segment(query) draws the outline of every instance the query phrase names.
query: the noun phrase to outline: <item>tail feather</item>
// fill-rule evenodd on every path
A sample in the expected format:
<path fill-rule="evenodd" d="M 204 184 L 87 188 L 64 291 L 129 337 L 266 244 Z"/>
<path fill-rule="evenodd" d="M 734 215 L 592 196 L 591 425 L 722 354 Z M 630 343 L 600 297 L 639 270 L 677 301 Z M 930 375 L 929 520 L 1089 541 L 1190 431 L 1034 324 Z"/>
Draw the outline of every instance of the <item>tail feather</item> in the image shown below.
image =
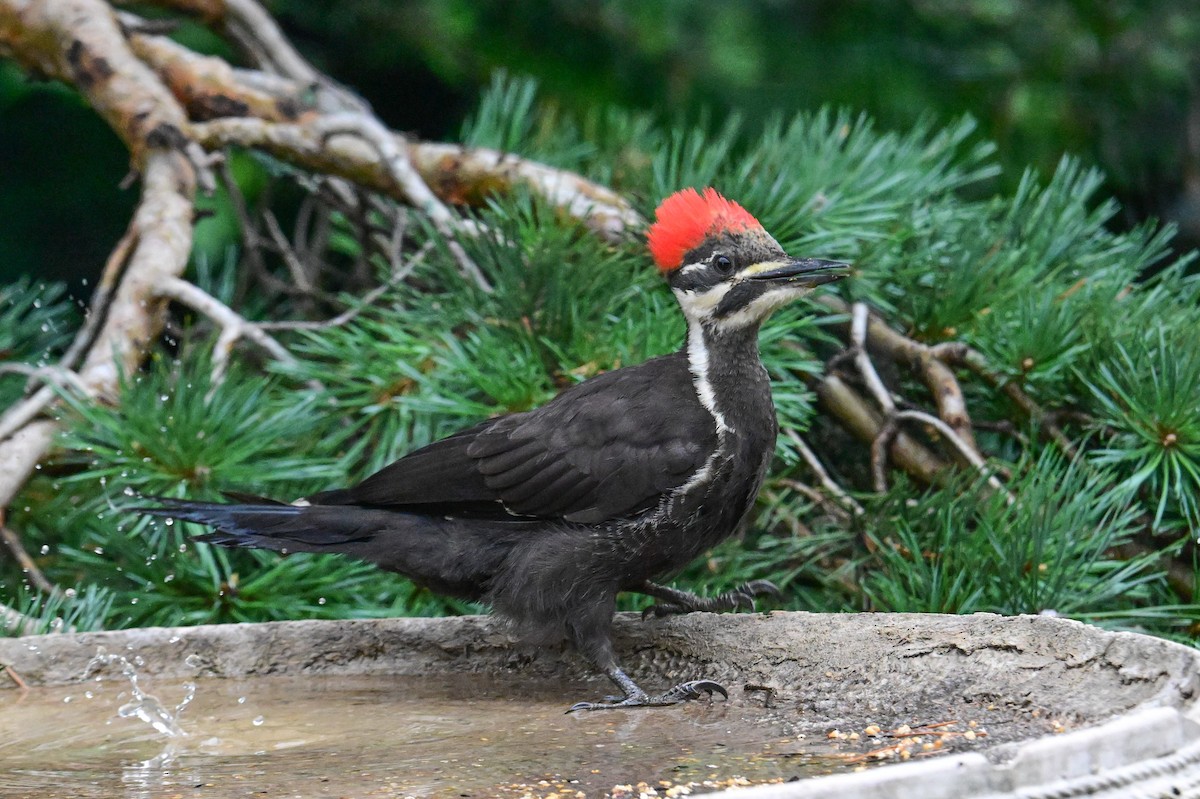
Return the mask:
<path fill-rule="evenodd" d="M 482 599 L 488 583 L 504 561 L 513 541 L 526 537 L 529 527 L 510 523 L 496 527 L 489 522 L 350 505 L 290 505 L 239 494 L 250 501 L 230 504 L 144 496 L 145 503 L 129 511 L 197 523 L 215 529 L 194 537 L 198 540 L 227 547 L 257 548 L 283 552 L 337 553 L 373 563 L 385 570 L 401 573 L 440 593 L 472 600 Z"/>
<path fill-rule="evenodd" d="M 296 551 L 335 551 L 349 544 L 368 541 L 375 536 L 376 530 L 342 508 L 327 508 L 320 506 L 295 506 L 257 498 L 253 504 L 229 504 L 158 497 L 145 497 L 158 504 L 130 508 L 135 512 L 153 516 L 183 520 L 214 527 L 214 531 L 196 536 L 198 540 L 229 547 L 246 547 Z"/>

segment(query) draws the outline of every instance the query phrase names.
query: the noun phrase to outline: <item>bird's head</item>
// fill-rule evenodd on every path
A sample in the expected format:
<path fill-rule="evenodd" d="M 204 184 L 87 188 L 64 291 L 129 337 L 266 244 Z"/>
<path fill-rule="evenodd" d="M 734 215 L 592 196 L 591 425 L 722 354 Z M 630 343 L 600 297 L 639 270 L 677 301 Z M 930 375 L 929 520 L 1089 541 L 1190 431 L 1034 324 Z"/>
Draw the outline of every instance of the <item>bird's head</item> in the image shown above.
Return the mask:
<path fill-rule="evenodd" d="M 648 246 L 659 269 L 664 273 L 688 319 L 729 329 L 756 326 L 778 308 L 819 285 L 836 280 L 848 274 L 848 265 L 823 259 L 792 259 L 749 212 L 709 187 L 701 193 L 687 188 L 666 198 L 656 210 L 656 218 L 648 232 Z"/>

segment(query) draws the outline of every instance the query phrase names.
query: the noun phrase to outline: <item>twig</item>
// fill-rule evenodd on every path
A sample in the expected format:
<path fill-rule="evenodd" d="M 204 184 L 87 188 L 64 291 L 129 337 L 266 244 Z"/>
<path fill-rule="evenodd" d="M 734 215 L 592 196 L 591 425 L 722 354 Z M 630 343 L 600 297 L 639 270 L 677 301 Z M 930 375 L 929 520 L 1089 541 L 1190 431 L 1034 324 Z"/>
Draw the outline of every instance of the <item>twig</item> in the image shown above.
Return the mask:
<path fill-rule="evenodd" d="M 13 436 L 54 402 L 57 395 L 53 387 L 48 385 L 43 387 L 24 400 L 10 407 L 0 418 L 0 443 Z"/>
<path fill-rule="evenodd" d="M 227 116 L 252 116 L 269 119 L 294 119 L 305 109 L 299 93 L 280 94 L 251 85 L 245 81 L 245 74 L 239 72 L 223 59 L 199 54 L 164 36 L 137 33 L 129 37 L 130 45 L 137 56 L 155 70 L 179 101 L 184 104 L 193 119 L 209 119 Z"/>
<path fill-rule="evenodd" d="M 38 420 L 23 427 L 8 439 L 0 442 L 0 508 L 8 506 L 11 502 L 50 446 L 58 427 L 56 422 L 49 420 Z"/>
<path fill-rule="evenodd" d="M 884 493 L 888 490 L 887 477 L 887 453 L 899 432 L 899 428 L 894 415 L 887 418 L 870 446 L 870 461 L 874 490 L 879 493 Z"/>
<path fill-rule="evenodd" d="M 593 232 L 609 241 L 619 241 L 644 226 L 644 221 L 624 199 L 611 190 L 591 182 L 578 175 L 493 150 L 423 142 L 406 142 L 397 136 L 397 144 L 406 147 L 410 160 L 427 184 L 444 202 L 481 202 L 489 196 L 523 187 L 548 199 L 556 208 L 587 225 Z M 323 142 L 312 124 L 272 122 L 250 118 L 224 118 L 193 124 L 192 131 L 205 146 L 213 149 L 233 145 L 260 149 L 290 163 L 315 172 L 343 177 L 364 187 L 381 191 L 398 200 L 405 201 L 390 173 L 381 169 L 377 153 L 359 137 L 339 136 Z"/>
<path fill-rule="evenodd" d="M 317 94 L 322 110 L 370 112 L 370 107 L 361 97 L 325 76 L 312 67 L 287 40 L 275 20 L 255 0 L 224 0 L 223 5 L 225 27 L 236 44 L 253 57 L 261 67 L 282 76 L 319 89 Z"/>
<path fill-rule="evenodd" d="M 43 387 L 27 398 L 10 407 L 0 418 L 0 441 L 7 439 L 35 418 L 55 401 L 57 394 L 55 387 L 72 387 L 85 395 L 89 392 L 76 373 L 54 367 L 43 367 L 35 369 L 29 373 L 31 379 L 39 379 L 44 383 Z"/>
<path fill-rule="evenodd" d="M 260 247 L 260 237 L 251 215 L 247 207 L 246 200 L 227 161 L 221 164 L 218 170 L 218 174 L 239 223 L 248 268 L 238 272 L 235 297 L 241 298 L 248 287 L 248 274 L 264 274 L 266 270 Z"/>
<path fill-rule="evenodd" d="M 0 629 L 20 635 L 29 635 L 37 632 L 40 626 L 39 621 L 4 603 L 0 603 Z M 7 664 L 4 664 L 6 673 L 20 686 L 25 682 L 18 677 L 14 676 L 15 672 L 9 672 Z"/>
<path fill-rule="evenodd" d="M 803 438 L 793 430 L 786 430 L 785 435 L 795 446 L 823 487 L 843 506 L 854 516 L 859 516 L 865 513 L 861 505 L 833 479 Z"/>
<path fill-rule="evenodd" d="M 84 322 L 70 345 L 60 360 L 59 365 L 64 369 L 73 369 L 91 344 L 104 320 L 115 289 L 137 241 L 136 229 L 130 224 L 108 257 L 85 314 Z"/>
<path fill-rule="evenodd" d="M 57 587 L 47 579 L 24 547 L 18 535 L 3 523 L 3 514 L 0 512 L 0 538 L 14 557 L 35 588 L 47 594 L 53 594 L 57 592 Z"/>
<path fill-rule="evenodd" d="M 947 342 L 930 347 L 931 354 L 942 361 L 964 367 L 982 379 L 992 387 L 1001 391 L 1046 433 L 1065 455 L 1073 459 L 1077 454 L 1076 447 L 1045 410 L 1025 392 L 1015 380 L 1008 378 L 990 367 L 985 356 L 978 351 L 961 342 Z"/>
<path fill-rule="evenodd" d="M 990 487 L 1004 494 L 1009 505 L 1015 503 L 1015 498 L 987 467 L 986 462 L 976 449 L 965 441 L 947 422 L 926 412 L 915 410 L 897 410 L 895 402 L 880 378 L 866 350 L 866 344 L 869 310 L 865 303 L 857 302 L 851 306 L 852 317 L 850 338 L 856 365 L 870 392 L 885 414 L 885 422 L 871 448 L 872 471 L 876 490 L 882 492 L 887 490 L 885 468 L 886 452 L 898 430 L 897 423 L 902 420 L 918 421 L 933 427 L 974 467 L 985 476 Z"/>
<path fill-rule="evenodd" d="M 25 680 L 21 677 L 19 673 L 8 664 L 4 664 L 3 668 L 4 672 L 16 685 L 22 691 L 28 691 L 29 687 Z M 11 609 L 0 605 L 0 618 L 6 618 L 10 612 L 17 613 Z"/>
<path fill-rule="evenodd" d="M 986 462 L 974 449 L 967 445 L 949 425 L 941 419 L 926 412 L 915 410 L 902 410 L 893 414 L 896 420 L 907 419 L 916 421 L 933 426 L 948 441 L 978 470 L 985 476 L 989 486 L 1005 495 L 1006 501 L 1009 505 L 1015 504 L 1016 497 L 1003 485 L 987 466 Z"/>
<path fill-rule="evenodd" d="M 836 375 L 827 374 L 819 378 L 808 375 L 800 375 L 815 392 L 821 404 L 853 434 L 865 443 L 870 444 L 876 440 L 883 429 L 885 421 L 857 392 Z M 900 430 L 892 440 L 888 449 L 892 462 L 911 475 L 926 484 L 938 483 L 942 478 L 941 474 L 948 464 L 926 447 Z"/>
<path fill-rule="evenodd" d="M 869 314 L 861 338 L 863 346 L 870 345 L 872 349 L 899 363 L 906 363 L 928 388 L 938 408 L 938 415 L 952 427 L 960 437 L 978 451 L 962 390 L 954 374 L 943 361 L 935 357 L 931 348 L 896 331 L 875 315 Z M 839 314 L 852 315 L 852 306 L 834 295 L 822 294 L 817 301 Z"/>
<path fill-rule="evenodd" d="M 326 142 L 337 135 L 347 135 L 359 137 L 373 149 L 408 203 L 426 214 L 440 229 L 457 230 L 464 228 L 471 232 L 471 228 L 450 211 L 434 194 L 413 166 L 406 149 L 400 148 L 396 137 L 375 118 L 353 113 L 340 113 L 323 116 L 315 124 L 317 134 Z"/>
<path fill-rule="evenodd" d="M 298 288 L 305 293 L 310 293 L 313 289 L 313 283 L 305 268 L 280 227 L 273 213 L 268 210 L 263 212 L 262 217 L 280 256 L 283 260 Z"/>
<path fill-rule="evenodd" d="M 480 289 L 488 293 L 493 291 L 493 287 L 454 236 L 465 231 L 473 235 L 478 232 L 468 222 L 457 217 L 439 200 L 414 168 L 406 150 L 398 145 L 397 138 L 374 117 L 351 113 L 330 114 L 318 120 L 317 127 L 323 141 L 340 134 L 360 137 L 375 150 L 399 192 L 407 202 L 426 214 L 445 239 L 448 248 L 466 276 L 473 280 Z"/>
<path fill-rule="evenodd" d="M 220 301 L 197 286 L 181 278 L 172 277 L 164 280 L 155 290 L 160 296 L 176 300 L 209 318 L 221 327 L 221 333 L 214 348 L 214 382 L 219 382 L 223 376 L 233 344 L 240 338 L 244 337 L 257 344 L 277 360 L 294 367 L 298 362 L 282 345 L 257 325 L 249 321 Z"/>
<path fill-rule="evenodd" d="M 855 363 L 870 392 L 887 416 L 893 415 L 896 408 L 894 400 L 879 376 L 866 350 L 867 323 L 869 316 L 869 309 L 865 303 L 857 302 L 852 305 L 851 343 Z"/>

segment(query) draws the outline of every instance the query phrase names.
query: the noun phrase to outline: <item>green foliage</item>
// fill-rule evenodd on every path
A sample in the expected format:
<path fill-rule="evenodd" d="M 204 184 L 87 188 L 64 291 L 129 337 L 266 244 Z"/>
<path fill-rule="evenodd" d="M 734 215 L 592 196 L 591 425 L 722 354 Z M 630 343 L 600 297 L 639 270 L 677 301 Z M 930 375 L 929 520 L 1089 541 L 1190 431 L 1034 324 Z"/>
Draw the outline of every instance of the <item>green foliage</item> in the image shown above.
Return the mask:
<path fill-rule="evenodd" d="M 1156 340 L 1138 339 L 1126 346 L 1116 343 L 1115 359 L 1099 364 L 1094 383 L 1090 383 L 1100 423 L 1115 432 L 1105 448 L 1097 450 L 1093 459 L 1098 463 L 1119 465 L 1129 475 L 1121 485 L 1130 489 L 1144 489 L 1154 507 L 1154 525 L 1160 525 L 1169 511 L 1173 522 L 1185 524 L 1190 530 L 1200 530 L 1200 410 L 1200 354 L 1194 344 L 1200 322 L 1170 335 L 1159 326 Z"/>
<path fill-rule="evenodd" d="M 35 592 L 19 584 L 12 592 L 5 590 L 6 597 L 13 597 L 5 603 L 22 617 L 7 624 L 0 622 L 0 636 L 35 635 L 68 631 L 82 632 L 105 629 L 114 599 L 112 593 L 95 585 L 89 585 L 80 590 L 70 589 L 50 595 Z M 0 589 L 7 589 L 6 585 L 0 582 Z"/>
<path fill-rule="evenodd" d="M 175 360 L 160 354 L 144 372 L 121 379 L 121 405 L 119 409 L 66 395 L 73 417 L 63 443 L 68 451 L 61 463 L 80 469 L 63 480 L 67 484 L 98 482 L 102 488 L 118 485 L 126 495 L 213 496 L 225 488 L 273 492 L 316 486 L 339 475 L 336 465 L 314 437 L 318 417 L 304 400 L 296 401 L 279 387 L 235 366 L 219 384 L 213 377 L 213 365 L 199 344 Z M 270 471 L 261 469 L 264 461 L 273 464 Z"/>
<path fill-rule="evenodd" d="M 959 373 L 984 451 L 1014 497 L 1011 503 L 970 469 L 931 488 L 897 481 L 885 492 L 872 491 L 869 448 L 852 441 L 818 409 L 804 377 L 820 376 L 846 341 L 817 301 L 784 309 L 764 329 L 761 344 L 784 430 L 807 434 L 835 479 L 853 492 L 863 513 L 832 512 L 790 436 L 781 436 L 777 461 L 744 539 L 722 545 L 680 575 L 680 583 L 697 591 L 723 591 L 753 578 L 771 578 L 786 589 L 786 607 L 956 612 L 1057 613 L 1178 635 L 1199 615 L 1186 591 L 1166 579 L 1165 563 L 1192 544 L 1200 492 L 1200 359 L 1195 349 L 1200 281 L 1186 276 L 1186 259 L 1162 269 L 1171 231 L 1146 227 L 1119 234 L 1107 227 L 1117 208 L 1098 198 L 1099 176 L 1068 158 L 1047 181 L 1028 171 L 1010 196 L 988 193 L 997 172 L 994 152 L 965 118 L 940 129 L 926 121 L 901 134 L 881 130 L 863 116 L 824 109 L 756 127 L 736 119 L 665 128 L 648 116 L 606 109 L 577 116 L 539 100 L 530 82 L 497 80 L 464 132 L 468 141 L 535 156 L 615 184 L 647 214 L 662 195 L 686 185 L 714 185 L 758 215 L 791 253 L 854 260 L 855 274 L 835 289 L 880 311 L 899 330 L 920 341 L 968 343 L 987 362 L 988 376 Z M 113 604 L 83 615 L 107 626 L 466 610 L 348 560 L 217 549 L 191 541 L 189 527 L 142 520 L 129 510 L 137 494 L 209 498 L 232 488 L 286 499 L 363 477 L 403 453 L 490 416 L 532 408 L 580 379 L 672 350 L 684 339 L 681 317 L 637 241 L 605 244 L 541 200 L 518 194 L 493 198 L 470 219 L 482 232 L 459 243 L 495 290 L 482 291 L 431 226 L 415 220 L 406 229 L 404 266 L 412 271 L 344 323 L 279 334 L 297 361 L 271 365 L 265 378 L 239 348 L 224 382 L 215 381 L 204 325 L 185 318 L 180 339 L 124 383 L 119 407 L 67 398 L 67 428 L 58 457 L 15 503 L 14 527 L 45 548 L 39 564 L 59 584 L 100 586 Z M 1079 458 L 1062 456 L 1003 388 L 1014 386 L 1050 412 Z M 10 308 L 15 352 L 38 353 L 63 345 L 40 335 L 44 315 Z M 932 404 L 928 388 L 903 364 L 890 364 L 883 377 L 906 406 Z M 339 258 L 370 264 L 351 220 L 337 218 L 329 249 Z M 278 309 L 253 290 L 241 306 L 249 318 L 319 316 L 297 299 Z M 232 263 L 205 267 L 199 281 L 228 302 L 239 296 Z M 916 425 L 904 429 L 941 453 L 938 441 Z M 380 281 L 392 279 L 392 264 L 374 263 Z M 1162 550 L 1137 553 L 1146 539 Z"/>
<path fill-rule="evenodd" d="M 877 562 L 868 562 L 864 596 L 879 610 L 965 613 L 987 611 L 1007 614 L 1053 612 L 1070 616 L 1111 609 L 1116 603 L 1132 604 L 1148 599 L 1148 584 L 1155 580 L 1150 556 L 1118 561 L 1108 553 L 1132 540 L 1137 530 L 1137 508 L 1131 504 L 1129 492 L 1112 490 L 1112 475 L 1078 463 L 1068 463 L 1049 450 L 1008 485 L 1017 499 L 1011 504 L 981 481 L 962 492 L 925 492 L 911 509 L 901 515 L 889 507 L 868 526 Z M 893 494 L 893 502 L 908 502 L 904 493 Z"/>
<path fill-rule="evenodd" d="M 76 321 L 74 312 L 63 285 L 59 283 L 34 285 L 30 279 L 21 279 L 12 284 L 0 287 L 0 407 L 6 407 L 21 397 L 27 378 L 26 370 L 16 366 L 35 368 L 49 364 L 53 356 L 67 346 Z"/>

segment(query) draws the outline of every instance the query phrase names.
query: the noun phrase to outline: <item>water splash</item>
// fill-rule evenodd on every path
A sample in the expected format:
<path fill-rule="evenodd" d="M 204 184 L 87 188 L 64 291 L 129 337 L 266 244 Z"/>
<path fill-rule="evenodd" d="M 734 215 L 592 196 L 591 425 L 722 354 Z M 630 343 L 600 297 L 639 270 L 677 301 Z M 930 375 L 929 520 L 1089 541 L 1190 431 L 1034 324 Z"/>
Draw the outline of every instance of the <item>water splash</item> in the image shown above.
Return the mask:
<path fill-rule="evenodd" d="M 137 667 L 141 658 L 135 658 L 133 662 L 121 654 L 109 654 L 101 647 L 87 665 L 83 678 L 89 677 L 93 672 L 116 665 L 120 667 L 121 673 L 129 681 L 132 699 L 118 709 L 118 715 L 123 718 L 138 718 L 160 733 L 169 737 L 180 737 L 188 735 L 178 724 L 179 716 L 195 696 L 196 686 L 194 682 L 184 683 L 185 695 L 172 711 L 163 705 L 156 697 L 143 691 L 139 685 Z"/>

